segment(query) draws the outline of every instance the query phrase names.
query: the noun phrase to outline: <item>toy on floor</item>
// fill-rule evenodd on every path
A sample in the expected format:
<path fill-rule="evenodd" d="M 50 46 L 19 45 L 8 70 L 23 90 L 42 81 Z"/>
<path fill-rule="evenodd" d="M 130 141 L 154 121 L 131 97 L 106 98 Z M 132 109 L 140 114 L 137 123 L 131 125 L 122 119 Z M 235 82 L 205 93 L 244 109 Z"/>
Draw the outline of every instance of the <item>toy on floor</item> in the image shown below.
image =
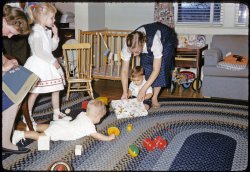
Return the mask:
<path fill-rule="evenodd" d="M 65 110 L 65 114 L 69 114 L 71 111 L 72 110 L 68 108 Z"/>
<path fill-rule="evenodd" d="M 108 103 L 108 98 L 106 97 L 99 97 L 95 99 L 99 100 L 103 101 L 103 102 L 107 107 Z"/>
<path fill-rule="evenodd" d="M 129 153 L 132 157 L 134 157 L 138 156 L 139 152 L 139 148 L 134 144 L 130 145 L 128 149 Z"/>
<path fill-rule="evenodd" d="M 114 134 L 115 136 L 119 136 L 120 134 L 120 130 L 116 127 L 109 127 L 107 131 L 108 133 L 108 135 Z"/>
<path fill-rule="evenodd" d="M 82 109 L 86 110 L 87 109 L 88 101 L 89 100 L 86 100 L 82 102 Z"/>
<path fill-rule="evenodd" d="M 38 144 L 38 148 L 39 152 L 41 150 L 50 150 L 50 137 L 48 136 L 39 136 L 37 143 Z"/>
<path fill-rule="evenodd" d="M 202 85 L 202 81 L 199 79 L 195 78 L 195 73 L 194 73 L 190 71 L 180 71 L 180 70 L 178 67 L 176 71 L 175 69 L 172 76 L 171 88 L 170 90 L 171 94 L 175 91 L 176 85 L 177 84 L 182 85 L 183 88 L 186 89 L 190 87 L 192 83 L 192 86 L 193 90 L 196 91 L 200 90 L 200 89 Z M 198 89 L 196 85 L 198 81 Z"/>
<path fill-rule="evenodd" d="M 132 124 L 128 124 L 127 126 L 127 130 L 128 132 L 132 131 L 133 127 L 133 125 Z"/>
<path fill-rule="evenodd" d="M 49 166 L 48 171 L 73 171 L 73 170 L 72 166 L 68 163 L 64 161 L 57 161 L 55 162 L 51 165 Z"/>
<path fill-rule="evenodd" d="M 81 155 L 81 153 L 83 149 L 82 145 L 76 145 L 75 148 L 75 155 Z"/>
<path fill-rule="evenodd" d="M 168 143 L 163 137 L 159 136 L 157 136 L 154 140 L 155 144 L 156 142 L 156 147 L 162 150 L 165 149 L 168 144 Z"/>
<path fill-rule="evenodd" d="M 143 145 L 147 150 L 148 151 L 152 151 L 156 148 L 156 144 L 154 140 L 152 140 L 149 138 L 145 138 L 143 141 L 142 145 L 143 143 Z"/>

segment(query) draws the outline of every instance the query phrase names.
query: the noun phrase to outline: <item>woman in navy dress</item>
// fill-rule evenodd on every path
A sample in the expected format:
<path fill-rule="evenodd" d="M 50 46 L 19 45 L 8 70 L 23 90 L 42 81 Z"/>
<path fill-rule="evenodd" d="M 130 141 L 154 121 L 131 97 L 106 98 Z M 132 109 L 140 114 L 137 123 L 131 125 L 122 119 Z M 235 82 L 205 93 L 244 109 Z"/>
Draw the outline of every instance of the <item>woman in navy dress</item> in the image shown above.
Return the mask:
<path fill-rule="evenodd" d="M 152 108 L 159 108 L 158 96 L 162 87 L 167 87 L 171 86 L 171 72 L 174 68 L 174 61 L 175 53 L 177 45 L 177 36 L 174 30 L 166 25 L 159 22 L 147 24 L 141 26 L 127 36 L 126 42 L 123 47 L 121 54 L 122 61 L 121 78 L 122 85 L 123 89 L 123 94 L 121 99 L 127 99 L 128 95 L 128 80 L 129 62 L 132 54 L 135 56 L 140 56 L 140 62 L 145 71 L 145 78 L 147 81 L 144 86 L 140 90 L 137 98 L 139 101 L 143 101 L 145 96 L 146 90 L 151 86 L 153 87 Z"/>

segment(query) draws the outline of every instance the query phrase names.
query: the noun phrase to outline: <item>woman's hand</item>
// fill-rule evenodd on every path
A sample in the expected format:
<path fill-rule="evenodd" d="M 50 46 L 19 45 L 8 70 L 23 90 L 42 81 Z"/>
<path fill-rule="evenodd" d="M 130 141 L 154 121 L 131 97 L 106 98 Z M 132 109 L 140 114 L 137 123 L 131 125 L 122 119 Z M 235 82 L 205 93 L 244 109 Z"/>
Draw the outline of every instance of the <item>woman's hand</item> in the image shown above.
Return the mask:
<path fill-rule="evenodd" d="M 8 60 L 7 58 L 5 62 L 2 66 L 2 71 L 5 72 L 6 72 L 15 67 L 18 66 L 18 63 L 16 59 L 14 59 Z"/>
<path fill-rule="evenodd" d="M 126 99 L 128 99 L 128 94 L 127 93 L 123 93 L 121 99 L 121 100 Z"/>
<path fill-rule="evenodd" d="M 146 93 L 146 89 L 142 87 L 139 92 L 137 98 L 137 100 L 141 102 L 145 99 Z"/>

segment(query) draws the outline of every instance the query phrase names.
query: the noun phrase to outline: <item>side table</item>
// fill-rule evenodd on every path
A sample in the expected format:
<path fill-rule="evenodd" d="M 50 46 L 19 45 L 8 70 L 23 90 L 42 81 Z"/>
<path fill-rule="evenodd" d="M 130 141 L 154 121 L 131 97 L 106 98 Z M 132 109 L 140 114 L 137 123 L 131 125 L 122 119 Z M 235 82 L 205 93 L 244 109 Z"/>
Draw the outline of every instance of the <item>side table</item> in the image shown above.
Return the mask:
<path fill-rule="evenodd" d="M 199 46 L 191 45 L 181 48 L 177 48 L 175 60 L 175 66 L 178 67 L 192 67 L 196 68 L 196 78 L 200 80 L 201 66 L 202 56 L 202 52 L 208 48 L 208 46 L 207 44 L 203 46 Z M 199 84 L 199 82 L 196 82 L 196 88 L 198 88 Z"/>

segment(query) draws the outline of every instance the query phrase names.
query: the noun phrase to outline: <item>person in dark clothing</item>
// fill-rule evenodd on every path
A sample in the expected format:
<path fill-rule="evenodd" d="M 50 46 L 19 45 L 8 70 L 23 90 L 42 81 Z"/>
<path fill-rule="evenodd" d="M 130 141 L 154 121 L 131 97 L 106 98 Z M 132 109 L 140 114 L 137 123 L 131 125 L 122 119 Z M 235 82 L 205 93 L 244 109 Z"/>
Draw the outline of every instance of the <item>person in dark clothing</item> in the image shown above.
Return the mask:
<path fill-rule="evenodd" d="M 145 97 L 146 90 L 151 86 L 153 87 L 152 108 L 159 108 L 158 96 L 162 87 L 167 87 L 171 86 L 171 72 L 174 68 L 174 60 L 177 44 L 177 35 L 175 31 L 171 28 L 159 22 L 153 22 L 155 23 L 146 24 L 139 27 L 134 31 L 127 36 L 126 42 L 122 49 L 121 56 L 122 60 L 121 79 L 123 90 L 123 94 L 121 99 L 128 99 L 128 80 L 129 62 L 132 55 L 136 56 L 140 56 L 140 65 L 144 68 L 145 72 L 145 78 L 147 81 L 141 89 L 137 97 L 138 101 L 143 101 Z"/>

